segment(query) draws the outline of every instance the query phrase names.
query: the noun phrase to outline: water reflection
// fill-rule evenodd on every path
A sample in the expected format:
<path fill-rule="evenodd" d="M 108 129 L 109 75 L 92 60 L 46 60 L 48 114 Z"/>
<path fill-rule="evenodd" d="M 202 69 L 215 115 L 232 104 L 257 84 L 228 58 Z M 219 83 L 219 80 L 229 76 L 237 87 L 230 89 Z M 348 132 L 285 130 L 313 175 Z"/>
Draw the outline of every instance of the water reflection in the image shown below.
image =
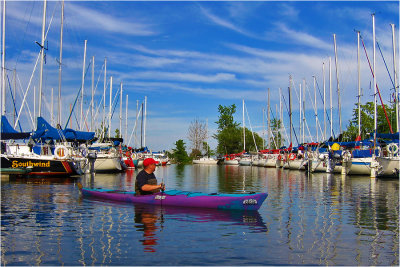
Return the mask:
<path fill-rule="evenodd" d="M 157 241 L 156 232 L 159 228 L 156 224 L 159 219 L 159 213 L 156 211 L 155 206 L 144 206 L 135 205 L 135 223 L 138 224 L 134 227 L 137 227 L 139 231 L 143 231 L 143 239 L 139 239 L 143 246 L 145 252 L 156 252 L 155 246 L 157 245 Z M 162 214 L 160 217 L 161 218 Z"/>
<path fill-rule="evenodd" d="M 143 238 L 139 239 L 139 241 L 143 246 L 145 252 L 156 252 L 156 248 L 158 244 L 158 239 L 157 234 L 167 228 L 168 222 L 178 221 L 188 223 L 210 223 L 214 222 L 221 223 L 229 223 L 233 226 L 245 226 L 247 227 L 241 230 L 254 233 L 267 232 L 267 228 L 260 215 L 257 211 L 231 211 L 207 209 L 195 208 L 191 209 L 189 208 L 166 206 L 143 205 L 135 204 L 134 207 L 136 228 L 143 233 Z"/>

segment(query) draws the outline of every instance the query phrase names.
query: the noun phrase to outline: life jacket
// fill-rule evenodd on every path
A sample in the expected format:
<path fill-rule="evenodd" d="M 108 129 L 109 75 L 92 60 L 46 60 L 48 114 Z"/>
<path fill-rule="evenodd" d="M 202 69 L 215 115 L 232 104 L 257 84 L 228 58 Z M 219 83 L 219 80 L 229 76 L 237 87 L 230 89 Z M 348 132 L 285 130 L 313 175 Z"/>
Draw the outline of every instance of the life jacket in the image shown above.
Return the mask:
<path fill-rule="evenodd" d="M 145 195 L 152 194 L 160 192 L 160 189 L 156 189 L 149 191 L 144 191 L 140 189 L 136 182 L 135 183 L 135 189 L 136 195 Z M 152 185 L 157 185 L 157 179 L 153 178 L 152 179 L 148 179 L 147 184 Z"/>

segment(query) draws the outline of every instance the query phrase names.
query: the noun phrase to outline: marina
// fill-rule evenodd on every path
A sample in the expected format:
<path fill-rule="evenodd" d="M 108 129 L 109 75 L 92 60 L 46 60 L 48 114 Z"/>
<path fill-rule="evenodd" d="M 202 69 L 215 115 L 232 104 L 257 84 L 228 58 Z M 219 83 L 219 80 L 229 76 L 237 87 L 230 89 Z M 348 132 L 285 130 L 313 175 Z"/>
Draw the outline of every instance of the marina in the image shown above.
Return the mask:
<path fill-rule="evenodd" d="M 6 266 L 81 266 L 166 266 L 235 266 L 288 265 L 399 266 L 400 99 L 398 75 L 399 6 L 399 2 L 262 2 L 222 2 L 63 1 L 1 1 L 1 154 L 1 265 Z"/>
<path fill-rule="evenodd" d="M 155 177 L 164 178 L 167 189 L 212 193 L 268 192 L 268 197 L 257 212 L 233 211 L 140 205 L 82 197 L 77 186 L 78 181 L 88 187 L 124 190 L 133 190 L 136 171 L 127 171 L 123 173 L 87 175 L 79 177 L 58 179 L 42 178 L 2 180 L 1 189 L 2 221 L 1 236 L 2 265 L 8 266 L 15 265 L 282 265 L 358 265 L 395 266 L 399 264 L 399 181 L 395 179 L 373 179 L 363 176 L 348 177 L 337 174 L 320 173 L 308 174 L 296 170 L 226 165 L 172 165 L 157 168 Z"/>

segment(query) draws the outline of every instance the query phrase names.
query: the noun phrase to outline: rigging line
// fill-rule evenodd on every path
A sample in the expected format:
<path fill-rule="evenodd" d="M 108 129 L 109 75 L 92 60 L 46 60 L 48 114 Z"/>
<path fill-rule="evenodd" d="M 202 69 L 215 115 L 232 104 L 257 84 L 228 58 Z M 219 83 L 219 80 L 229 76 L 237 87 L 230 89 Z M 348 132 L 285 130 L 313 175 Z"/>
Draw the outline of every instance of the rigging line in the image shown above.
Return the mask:
<path fill-rule="evenodd" d="M 289 107 L 288 109 L 287 105 L 284 95 L 282 95 L 286 109 L 290 117 L 291 115 L 289 112 Z M 290 126 L 292 129 L 296 139 L 298 145 L 299 143 L 298 139 L 296 133 L 296 132 L 294 128 L 294 126 L 293 128 L 291 124 Z"/>
<path fill-rule="evenodd" d="M 136 117 L 135 123 L 133 128 L 132 129 L 128 144 L 129 147 L 134 131 L 136 130 L 136 128 L 138 119 L 142 111 L 142 106 L 138 111 Z M 138 141 L 136 137 L 135 135 L 135 141 Z"/>
<path fill-rule="evenodd" d="M 40 53 L 38 53 L 38 54 L 34 68 L 32 73 L 28 84 L 27 89 L 24 95 L 20 110 L 18 114 L 17 120 L 16 122 L 18 122 L 21 114 L 22 109 L 26 100 L 26 97 L 30 87 L 33 77 L 34 74 L 40 57 Z M 14 128 L 16 127 L 16 123 L 14 124 Z M 34 126 L 34 123 L 33 124 Z"/>
<path fill-rule="evenodd" d="M 46 32 L 44 40 L 47 40 L 47 36 L 49 32 L 50 28 L 51 25 L 53 20 L 56 8 L 56 6 L 55 4 L 53 11 L 53 13 L 50 20 L 47 30 L 47 32 Z"/>
<path fill-rule="evenodd" d="M 12 90 L 12 88 L 10 80 L 8 75 L 7 74 L 7 79 L 9 84 L 9 88 L 10 90 L 11 96 L 13 103 L 14 110 L 17 115 L 17 111 L 14 97 Z M 20 122 L 18 122 L 19 128 L 20 128 L 20 132 L 22 132 L 22 128 Z"/>
<path fill-rule="evenodd" d="M 257 152 L 258 150 L 258 149 L 255 139 L 254 133 L 252 129 L 251 123 L 248 112 L 246 104 L 245 107 L 247 116 L 250 126 L 252 134 L 253 139 L 255 146 Z"/>
<path fill-rule="evenodd" d="M 87 109 L 86 114 L 84 120 L 87 125 L 87 123 L 88 119 L 90 110 L 91 110 L 92 106 L 94 107 L 94 99 L 92 104 L 92 101 L 90 101 L 91 103 L 90 107 Z M 101 71 L 99 75 L 98 74 L 98 79 L 96 85 L 94 89 L 93 95 L 95 95 L 99 81 L 100 78 L 103 71 L 104 63 L 103 63 Z M 88 130 L 89 132 L 89 129 Z"/>
<path fill-rule="evenodd" d="M 270 128 L 269 131 L 271 134 L 273 140 L 273 144 L 274 143 L 276 148 L 278 148 L 277 143 L 276 143 L 274 135 L 273 136 L 272 132 Z M 277 121 L 271 108 L 270 106 L 269 109 L 273 118 L 273 122 L 274 120 L 277 124 L 275 125 L 278 125 Z M 278 132 L 277 136 L 278 138 L 278 134 L 279 134 Z M 264 113 L 265 115 L 265 110 Z M 277 132 L 276 130 L 275 132 Z"/>
<path fill-rule="evenodd" d="M 324 103 L 323 96 L 322 96 L 320 88 L 317 80 L 316 79 L 316 83 L 318 90 L 319 94 L 323 103 Z M 329 123 L 330 125 L 330 118 L 329 114 L 327 110 L 323 111 L 325 112 Z M 335 136 L 334 130 L 332 130 L 332 131 Z"/>
<path fill-rule="evenodd" d="M 378 85 L 376 82 L 376 87 L 381 103 L 381 104 L 383 108 L 384 113 L 389 126 L 390 131 L 393 135 L 393 131 L 387 114 L 386 109 L 383 103 L 383 102 Z M 374 70 L 373 72 L 372 68 L 367 52 L 363 39 L 360 33 L 360 38 L 362 42 L 363 46 L 367 59 L 373 77 L 375 77 Z"/>
<path fill-rule="evenodd" d="M 315 105 L 311 96 L 310 89 L 306 83 L 306 89 L 308 89 L 308 93 L 310 100 L 311 104 L 312 103 L 314 111 L 314 118 L 315 116 L 317 119 L 317 124 L 318 124 L 321 135 L 322 136 L 323 136 L 323 132 L 319 121 L 321 120 L 318 117 L 318 111 L 316 114 L 315 111 L 317 111 L 318 110 L 316 106 L 316 102 Z M 310 136 L 311 138 L 311 134 L 309 130 L 308 129 Z M 318 129 L 315 130 L 318 131 Z"/>
<path fill-rule="evenodd" d="M 21 51 L 20 47 L 21 47 L 25 40 L 27 29 L 28 31 L 28 27 L 30 23 L 33 11 L 36 1 L 33 1 L 33 3 L 30 14 L 28 21 L 25 28 L 24 34 L 22 40 L 22 42 L 20 42 L 21 45 L 18 50 Z M 22 53 L 19 53 L 17 57 L 17 59 L 15 63 L 15 70 L 19 62 L 20 56 L 21 58 Z M 25 17 L 27 9 L 26 9 L 24 17 Z"/>
<path fill-rule="evenodd" d="M 379 44 L 378 41 L 376 42 L 381 55 L 387 71 L 390 79 L 392 83 L 393 87 L 392 89 L 395 89 L 394 81 L 393 81 L 387 65 L 381 49 Z"/>
<path fill-rule="evenodd" d="M 72 109 L 70 113 L 67 121 L 64 128 L 66 128 L 68 124 L 72 114 L 74 111 L 75 106 L 80 95 L 81 89 L 82 91 L 82 85 L 78 91 L 77 96 L 74 102 Z M 90 61 L 85 72 L 84 79 L 85 79 L 88 72 L 88 70 L 91 64 L 91 63 Z"/>
<path fill-rule="evenodd" d="M 30 110 L 29 105 L 25 106 L 27 107 L 27 112 L 29 116 L 26 116 L 32 120 L 30 120 L 32 127 L 32 129 L 35 128 L 33 117 Z M 23 98 L 23 94 L 21 93 L 22 91 L 22 84 L 20 80 L 19 75 L 16 76 L 16 77 L 18 81 L 20 89 L 18 92 L 21 98 L 22 100 Z"/>

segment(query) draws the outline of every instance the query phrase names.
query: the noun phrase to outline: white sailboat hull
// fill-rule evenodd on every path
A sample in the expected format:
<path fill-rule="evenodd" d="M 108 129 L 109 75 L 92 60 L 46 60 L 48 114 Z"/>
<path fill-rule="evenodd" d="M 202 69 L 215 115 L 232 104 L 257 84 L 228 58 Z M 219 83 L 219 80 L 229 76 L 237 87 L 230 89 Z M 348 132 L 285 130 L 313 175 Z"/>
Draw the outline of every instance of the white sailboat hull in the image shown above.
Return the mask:
<path fill-rule="evenodd" d="M 395 176 L 399 177 L 400 163 L 400 156 L 395 156 L 397 157 L 377 157 L 376 159 L 381 167 L 381 171 L 379 172 L 378 176 Z"/>

